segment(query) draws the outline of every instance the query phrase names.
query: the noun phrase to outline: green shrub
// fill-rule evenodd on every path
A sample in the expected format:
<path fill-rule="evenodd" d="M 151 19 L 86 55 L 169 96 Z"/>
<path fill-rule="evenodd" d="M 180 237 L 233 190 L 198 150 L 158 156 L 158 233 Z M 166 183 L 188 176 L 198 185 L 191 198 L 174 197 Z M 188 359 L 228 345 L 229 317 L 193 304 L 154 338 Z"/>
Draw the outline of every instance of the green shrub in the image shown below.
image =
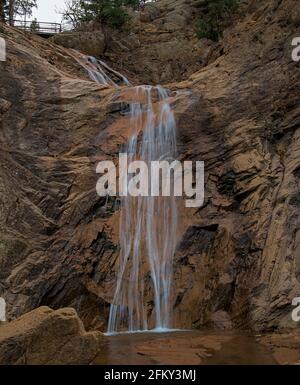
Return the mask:
<path fill-rule="evenodd" d="M 205 20 L 201 19 L 198 23 L 197 28 L 198 26 L 197 32 L 198 39 L 205 38 L 215 41 L 218 41 L 221 35 L 220 25 L 214 20 L 212 19 Z"/>
<path fill-rule="evenodd" d="M 197 28 L 197 36 L 200 38 L 206 38 L 210 39 L 214 41 L 218 41 L 222 37 L 223 31 L 229 24 L 231 17 L 232 13 L 236 11 L 239 4 L 239 0 L 196 0 L 196 6 L 201 9 L 203 14 L 203 18 L 199 20 Z"/>
<path fill-rule="evenodd" d="M 108 25 L 121 30 L 125 24 L 127 24 L 130 18 L 128 13 L 125 8 L 131 6 L 129 7 L 135 8 L 140 2 L 140 0 L 69 0 L 66 4 L 66 8 L 63 14 L 65 20 L 71 22 L 76 29 L 80 24 L 92 21 L 99 22 L 103 25 Z"/>
<path fill-rule="evenodd" d="M 92 19 L 97 19 L 95 20 L 99 21 L 104 24 L 107 24 L 117 29 L 121 29 L 129 20 L 130 18 L 128 14 L 124 8 L 123 7 L 123 2 L 119 1 L 115 2 L 114 1 L 110 1 L 108 5 L 102 8 L 101 10 L 97 10 L 92 17 Z"/>
<path fill-rule="evenodd" d="M 119 29 L 120 29 L 128 22 L 129 18 L 129 16 L 127 12 L 122 9 L 113 8 L 108 12 L 107 17 L 107 23 L 113 27 Z"/>

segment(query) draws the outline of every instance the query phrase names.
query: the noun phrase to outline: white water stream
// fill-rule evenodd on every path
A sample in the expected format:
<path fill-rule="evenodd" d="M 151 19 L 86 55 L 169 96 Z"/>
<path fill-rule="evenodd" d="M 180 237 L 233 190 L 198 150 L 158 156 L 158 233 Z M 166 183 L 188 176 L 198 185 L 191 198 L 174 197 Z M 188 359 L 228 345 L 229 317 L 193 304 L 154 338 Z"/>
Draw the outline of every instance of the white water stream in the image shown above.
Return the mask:
<path fill-rule="evenodd" d="M 167 197 L 160 196 L 154 197 L 128 197 L 122 197 L 122 205 L 120 221 L 120 253 L 116 287 L 109 318 L 108 333 L 144 331 L 149 329 L 162 330 L 168 329 L 172 327 L 171 316 L 172 311 L 170 299 L 172 275 L 172 264 L 175 251 L 177 227 L 177 209 L 175 196 Z M 165 160 L 172 161 L 176 156 L 176 126 L 173 112 L 168 100 L 167 91 L 160 86 L 137 86 L 132 88 L 136 98 L 130 105 L 130 129 L 132 134 L 126 146 L 122 151 L 128 154 L 128 162 L 136 160 L 144 160 L 149 167 L 151 161 Z M 120 87 L 111 77 L 118 78 L 123 85 L 131 86 L 129 81 L 120 73 L 112 69 L 105 63 L 92 57 L 87 57 L 72 50 L 71 54 L 86 70 L 92 80 L 98 83 L 115 87 Z M 129 181 L 123 180 L 123 189 L 127 187 Z"/>

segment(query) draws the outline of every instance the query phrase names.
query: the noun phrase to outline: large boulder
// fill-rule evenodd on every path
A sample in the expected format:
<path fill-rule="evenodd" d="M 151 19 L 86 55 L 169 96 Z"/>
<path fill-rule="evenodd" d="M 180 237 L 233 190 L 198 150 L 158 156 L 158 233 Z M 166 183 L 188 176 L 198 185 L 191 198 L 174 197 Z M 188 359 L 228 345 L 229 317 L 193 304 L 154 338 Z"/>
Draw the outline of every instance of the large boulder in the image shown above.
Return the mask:
<path fill-rule="evenodd" d="M 4 365 L 11 364 L 26 364 L 31 365 L 40 364 L 44 365 L 55 364 L 88 364 L 92 362 L 100 348 L 100 343 L 103 335 L 99 332 L 86 332 L 82 323 L 74 309 L 70 308 L 66 308 L 54 311 L 48 307 L 41 307 L 24 315 L 18 319 L 9 323 L 0 326 L 0 364 Z"/>
<path fill-rule="evenodd" d="M 60 34 L 55 35 L 52 39 L 55 43 L 61 45 L 66 48 L 72 48 L 80 51 L 88 55 L 96 56 L 100 55 L 104 52 L 105 48 L 105 37 L 102 31 L 94 31 L 92 32 L 68 32 Z"/>

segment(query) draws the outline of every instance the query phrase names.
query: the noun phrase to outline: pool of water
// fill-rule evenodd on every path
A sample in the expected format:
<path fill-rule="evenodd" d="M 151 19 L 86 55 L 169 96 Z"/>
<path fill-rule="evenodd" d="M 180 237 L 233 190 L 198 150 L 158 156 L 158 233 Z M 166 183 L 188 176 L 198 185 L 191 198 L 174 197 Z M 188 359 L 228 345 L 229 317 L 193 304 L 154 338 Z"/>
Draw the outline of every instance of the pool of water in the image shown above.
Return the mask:
<path fill-rule="evenodd" d="M 198 331 L 171 331 L 158 333 L 152 332 L 126 333 L 107 336 L 102 351 L 95 360 L 94 364 L 99 365 L 107 364 L 110 365 L 131 365 L 135 364 L 140 365 L 158 364 L 173 365 L 213 365 L 217 364 L 226 365 L 277 365 L 276 361 L 265 347 L 258 343 L 253 335 L 232 332 L 228 333 L 218 333 Z"/>

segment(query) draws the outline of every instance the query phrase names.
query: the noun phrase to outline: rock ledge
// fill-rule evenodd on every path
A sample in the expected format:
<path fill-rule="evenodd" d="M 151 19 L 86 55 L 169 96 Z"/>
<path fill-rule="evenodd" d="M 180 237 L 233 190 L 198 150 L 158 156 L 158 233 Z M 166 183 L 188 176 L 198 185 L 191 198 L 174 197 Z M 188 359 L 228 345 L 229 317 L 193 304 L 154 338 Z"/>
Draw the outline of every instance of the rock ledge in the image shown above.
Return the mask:
<path fill-rule="evenodd" d="M 104 338 L 100 332 L 86 332 L 82 323 L 74 309 L 70 308 L 65 308 L 54 311 L 48 307 L 41 307 L 24 315 L 18 319 L 9 323 L 5 324 L 0 327 L 0 364 L 22 364 L 35 365 L 40 364 L 44 365 L 59 364 L 90 364 L 98 353 L 100 346 L 100 341 Z"/>

